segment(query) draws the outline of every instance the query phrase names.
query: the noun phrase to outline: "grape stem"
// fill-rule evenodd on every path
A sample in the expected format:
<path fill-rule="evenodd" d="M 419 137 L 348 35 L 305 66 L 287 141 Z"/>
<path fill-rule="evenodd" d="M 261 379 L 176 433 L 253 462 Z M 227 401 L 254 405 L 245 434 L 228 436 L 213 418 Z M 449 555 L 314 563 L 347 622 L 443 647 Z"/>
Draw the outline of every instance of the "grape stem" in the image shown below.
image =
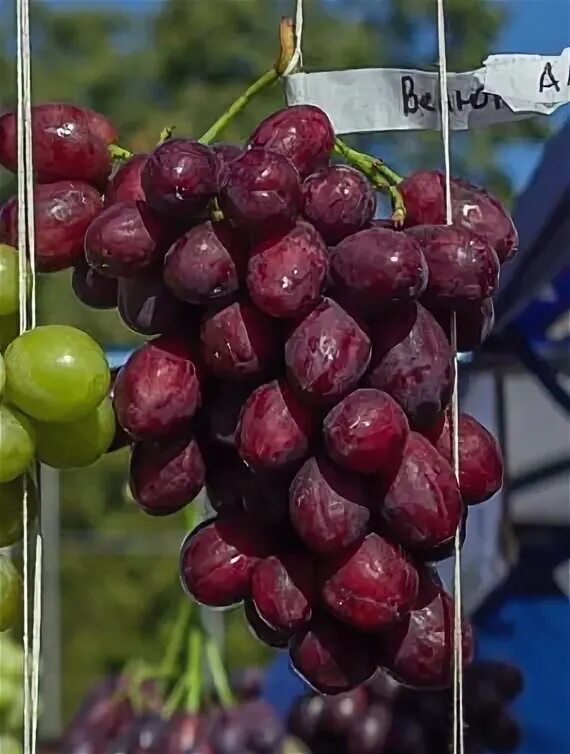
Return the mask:
<path fill-rule="evenodd" d="M 194 617 L 193 624 L 190 630 L 188 650 L 189 660 L 189 666 L 186 680 L 188 692 L 187 703 L 186 707 L 188 712 L 195 714 L 199 712 L 201 704 L 203 683 L 202 672 L 202 650 L 204 635 L 199 619 L 195 612 Z"/>
<path fill-rule="evenodd" d="M 292 19 L 282 17 L 280 27 L 280 51 L 277 60 L 272 68 L 266 72 L 251 85 L 232 104 L 203 135 L 199 140 L 203 144 L 209 144 L 215 141 L 236 116 L 246 108 L 253 98 L 279 80 L 286 69 L 294 53 L 295 28 Z"/>
<path fill-rule="evenodd" d="M 115 144 L 108 145 L 108 150 L 113 160 L 126 160 L 132 157 L 133 153 L 126 149 Z"/>
<path fill-rule="evenodd" d="M 224 666 L 220 651 L 215 641 L 211 636 L 206 636 L 206 656 L 214 685 L 220 702 L 225 707 L 232 707 L 235 703 L 235 699 L 231 689 L 227 674 Z"/>
<path fill-rule="evenodd" d="M 381 160 L 365 153 L 353 149 L 336 136 L 334 151 L 352 165 L 356 167 L 370 179 L 374 186 L 383 190 L 390 194 L 393 212 L 392 221 L 397 226 L 403 225 L 406 215 L 405 204 L 401 193 L 397 186 L 404 178 L 390 168 Z"/>
<path fill-rule="evenodd" d="M 173 134 L 176 129 L 176 126 L 172 125 L 163 128 L 160 134 L 158 145 L 160 145 L 171 138 L 172 138 Z"/>
<path fill-rule="evenodd" d="M 185 637 L 189 627 L 192 615 L 192 605 L 189 600 L 185 600 L 179 612 L 173 631 L 172 636 L 166 650 L 164 658 L 159 668 L 160 677 L 168 679 L 175 677 L 177 670 L 177 665 L 184 647 Z"/>

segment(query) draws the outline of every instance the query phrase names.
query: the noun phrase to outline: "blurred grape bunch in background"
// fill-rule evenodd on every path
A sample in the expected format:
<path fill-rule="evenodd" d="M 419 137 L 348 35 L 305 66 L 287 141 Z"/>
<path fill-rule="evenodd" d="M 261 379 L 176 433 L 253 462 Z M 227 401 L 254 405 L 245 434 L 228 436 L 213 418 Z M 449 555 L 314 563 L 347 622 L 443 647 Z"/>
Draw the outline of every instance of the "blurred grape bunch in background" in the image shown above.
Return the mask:
<path fill-rule="evenodd" d="M 279 16 L 293 13 L 293 0 L 140 1 L 86 4 L 70 0 L 58 3 L 32 2 L 34 101 L 72 101 L 105 113 L 117 125 L 123 145 L 137 152 L 153 147 L 163 126 L 177 125 L 177 134 L 199 136 L 252 79 L 270 66 L 276 54 Z M 165 521 L 148 520 L 129 507 L 125 485 L 127 458 L 123 450 L 85 470 L 62 473 L 62 527 L 75 533 L 62 548 L 63 632 L 66 712 L 70 711 L 94 676 L 117 670 L 128 656 L 142 655 L 152 661 L 160 646 L 160 635 L 170 630 L 163 620 L 180 598 L 179 586 L 171 565 L 185 527 L 181 516 Z M 306 0 L 305 69 L 338 69 L 369 66 L 429 67 L 437 57 L 433 0 L 335 0 Z M 448 56 L 451 71 L 477 68 L 491 50 L 508 13 L 508 4 L 479 0 L 448 0 L 446 7 L 449 29 Z M 454 137 L 454 173 L 481 183 L 508 200 L 512 188 L 495 161 L 497 149 L 511 139 L 544 139 L 544 127 L 534 120 L 470 133 Z M 94 312 L 76 302 L 66 272 L 40 277 L 39 323 L 63 323 L 83 328 L 105 346 L 135 344 L 141 340 L 120 323 L 116 312 Z M 426 170 L 441 163 L 440 134 L 423 132 L 363 137 L 355 141 L 359 146 L 387 157 L 403 172 L 421 164 Z M 0 108 L 12 108 L 15 98 L 13 5 L 5 2 L 0 10 L 0 68 L 6 72 L 0 95 Z M 264 116 L 283 104 L 281 89 L 277 87 L 257 100 L 228 130 L 223 139 L 241 142 Z M 237 613 L 229 621 L 229 662 L 246 665 L 263 659 L 261 646 L 247 642 L 243 621 Z M 0 172 L 0 199 L 5 200 L 15 189 L 7 173 Z M 96 543 L 92 532 L 104 532 L 109 536 L 104 547 Z M 125 553 L 127 533 L 138 538 Z"/>

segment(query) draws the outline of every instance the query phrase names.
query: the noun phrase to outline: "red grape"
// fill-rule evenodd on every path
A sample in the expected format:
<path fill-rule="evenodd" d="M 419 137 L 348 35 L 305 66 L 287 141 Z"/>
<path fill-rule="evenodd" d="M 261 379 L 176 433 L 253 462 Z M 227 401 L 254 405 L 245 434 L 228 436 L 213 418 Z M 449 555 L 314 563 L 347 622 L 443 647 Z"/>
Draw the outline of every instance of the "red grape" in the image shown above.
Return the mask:
<path fill-rule="evenodd" d="M 474 679 L 487 679 L 497 691 L 502 698 L 507 701 L 512 701 L 524 690 L 524 678 L 521 670 L 517 667 L 506 662 L 491 660 L 480 660 L 470 668 L 470 677 Z"/>
<path fill-rule="evenodd" d="M 197 328 L 198 320 L 191 307 L 174 297 L 163 283 L 160 272 L 152 268 L 131 278 L 123 278 L 118 281 L 118 310 L 122 320 L 133 331 L 140 334 L 150 336 L 174 332 L 191 333 Z M 117 282 L 110 278 L 102 278 L 110 282 Z"/>
<path fill-rule="evenodd" d="M 111 158 L 107 148 L 109 136 L 115 135 L 113 127 L 103 116 L 70 104 L 58 103 L 43 103 L 32 108 L 34 170 L 38 183 L 48 183 L 64 180 L 84 181 L 102 187 L 111 169 Z M 5 113 L 0 118 L 0 164 L 13 172 L 17 172 L 17 122 L 16 113 Z"/>
<path fill-rule="evenodd" d="M 178 711 L 167 721 L 153 747 L 152 752 L 163 754 L 209 754 L 209 751 L 199 748 L 204 725 L 202 719 L 194 713 Z"/>
<path fill-rule="evenodd" d="M 373 673 L 376 668 L 376 657 L 371 644 L 371 639 L 334 620 L 327 616 L 316 616 L 309 625 L 300 629 L 295 635 L 290 645 L 290 656 L 293 667 L 305 681 L 318 691 L 327 694 L 338 694 L 349 690 L 366 681 Z"/>
<path fill-rule="evenodd" d="M 112 122 L 105 116 L 100 113 L 88 108 L 82 108 L 85 114 L 89 130 L 93 134 L 100 138 L 106 145 L 116 144 L 119 138 L 118 132 Z"/>
<path fill-rule="evenodd" d="M 49 272 L 58 271 L 72 266 L 83 254 L 84 233 L 101 209 L 101 197 L 97 190 L 84 182 L 63 180 L 59 182 L 36 186 L 34 190 L 36 234 L 36 262 L 39 272 Z M 18 246 L 18 221 L 17 198 L 13 197 L 0 209 L 0 240 L 16 247 Z"/>
<path fill-rule="evenodd" d="M 366 473 L 379 473 L 390 482 L 395 476 L 401 463 L 409 429 L 405 414 L 398 404 L 387 394 L 373 389 L 359 389 L 347 396 L 329 412 L 324 421 L 324 437 L 328 453 L 338 464 L 355 472 Z"/>
<path fill-rule="evenodd" d="M 200 402 L 200 386 L 197 371 L 190 348 L 182 338 L 165 336 L 155 339 L 144 345 L 132 354 L 118 375 L 114 388 L 114 404 L 120 424 L 136 440 L 158 439 L 186 429 Z"/>
<path fill-rule="evenodd" d="M 461 520 L 463 507 L 458 485 L 452 468 L 446 459 L 439 454 L 427 439 L 416 433 L 412 432 L 407 440 L 402 463 L 381 507 L 381 514 L 391 536 L 410 551 L 420 551 L 441 546 L 453 539 Z"/>
<path fill-rule="evenodd" d="M 315 227 L 329 245 L 335 245 L 345 238 L 367 227 L 373 218 L 376 208 L 376 196 L 367 178 L 356 169 L 343 165 L 333 165 L 308 176 L 302 184 L 303 200 L 303 214 Z"/>
<path fill-rule="evenodd" d="M 255 305 L 266 313 L 275 317 L 293 317 L 303 313 L 319 300 L 321 290 L 328 271 L 328 253 L 323 240 L 310 224 L 298 221 L 296 225 L 288 234 L 267 243 L 258 244 L 253 250 L 249 260 L 247 271 L 247 286 L 251 297 Z"/>
<path fill-rule="evenodd" d="M 249 147 L 264 147 L 268 150 L 287 157 L 303 177 L 326 165 L 334 147 L 334 130 L 327 115 L 317 107 L 310 105 L 297 105 L 281 109 L 269 116 L 259 124 L 251 136 L 248 143 Z"/>
<path fill-rule="evenodd" d="M 399 547 L 395 546 L 375 533 L 369 533 L 359 546 L 324 563 L 323 574 L 324 582 L 322 595 L 325 605 L 337 618 L 362 631 L 377 631 L 402 619 L 411 609 L 418 592 L 418 574 L 411 562 Z"/>
<path fill-rule="evenodd" d="M 299 175 L 292 164 L 284 157 L 261 148 L 252 148 L 227 165 L 219 194 L 219 204 L 224 215 L 232 224 L 258 237 L 274 236 L 286 231 L 293 226 L 301 202 L 301 191 Z"/>
<path fill-rule="evenodd" d="M 104 204 L 106 207 L 117 202 L 132 201 L 146 201 L 146 197 L 142 188 L 141 181 L 142 172 L 146 164 L 148 156 L 145 152 L 134 155 L 130 158 L 122 163 L 116 172 L 109 180 L 105 189 Z"/>
<path fill-rule="evenodd" d="M 454 606 L 451 598 L 444 590 L 439 581 L 429 570 L 421 571 L 419 592 L 412 610 L 404 620 L 379 638 L 381 662 L 400 682 L 410 686 L 434 688 L 449 686 L 452 677 Z M 473 651 L 473 640 L 470 625 L 464 622 L 462 630 L 462 649 L 465 667 L 471 662 Z"/>
<path fill-rule="evenodd" d="M 72 287 L 75 294 L 80 301 L 87 306 L 97 309 L 111 309 L 117 307 L 118 297 L 118 282 L 110 278 L 101 275 L 87 264 L 84 257 L 80 257 L 76 262 L 73 269 L 72 278 Z"/>
<path fill-rule="evenodd" d="M 263 643 L 272 648 L 283 649 L 288 646 L 292 633 L 285 631 L 273 629 L 262 619 L 251 599 L 246 598 L 244 601 L 244 612 L 246 620 L 254 636 Z"/>
<path fill-rule="evenodd" d="M 258 699 L 262 696 L 265 677 L 264 669 L 260 667 L 245 667 L 231 673 L 230 680 L 231 687 L 239 701 L 249 701 L 254 699 Z"/>
<path fill-rule="evenodd" d="M 283 473 L 255 471 L 248 468 L 243 478 L 243 507 L 253 520 L 265 527 L 278 528 L 281 536 L 288 536 L 290 527 L 288 510 L 289 506 L 288 491 L 289 474 L 288 470 Z"/>
<path fill-rule="evenodd" d="M 494 304 L 492 298 L 486 298 L 480 301 L 475 301 L 463 306 L 456 314 L 457 351 L 462 352 L 468 352 L 476 349 L 487 340 L 495 324 Z M 441 326 L 451 342 L 451 315 L 448 309 L 430 306 L 430 310 Z"/>
<path fill-rule="evenodd" d="M 331 250 L 331 276 L 336 288 L 342 297 L 364 315 L 375 316 L 394 303 L 404 303 L 417 298 L 424 292 L 428 279 L 428 270 L 418 242 L 409 235 L 378 227 L 371 227 L 347 237 Z"/>
<path fill-rule="evenodd" d="M 420 554 L 422 560 L 427 563 L 436 563 L 454 557 L 455 553 L 455 537 L 445 543 L 436 547 L 422 550 Z M 468 514 L 468 510 L 464 509 L 459 532 L 460 536 L 460 549 L 462 549 L 466 538 Z"/>
<path fill-rule="evenodd" d="M 240 455 L 248 465 L 263 469 L 278 469 L 285 468 L 307 456 L 314 427 L 312 412 L 307 407 L 300 403 L 286 383 L 275 381 L 259 387 L 249 396 L 242 409 L 237 436 L 237 445 Z"/>
<path fill-rule="evenodd" d="M 353 318 L 332 299 L 325 298 L 297 327 L 287 340 L 285 347 L 285 358 L 288 376 L 294 387 L 307 398 L 320 403 L 336 402 L 355 387 L 369 365 L 371 352 L 370 339 Z"/>
<path fill-rule="evenodd" d="M 402 318 L 398 312 L 391 318 L 377 323 L 373 333 L 373 368 L 368 377 L 368 384 L 391 395 L 405 411 L 413 429 L 421 430 L 433 426 L 448 403 L 452 394 L 454 368 L 449 344 L 442 329 L 425 308 L 416 303 L 411 311 L 411 320 Z"/>
<path fill-rule="evenodd" d="M 213 607 L 226 607 L 241 602 L 249 593 L 252 573 L 257 562 L 271 553 L 271 543 L 263 532 L 259 530 L 243 515 L 228 515 L 205 522 L 188 535 L 183 545 L 181 555 L 181 574 L 183 585 L 190 595 L 200 603 Z"/>
<path fill-rule="evenodd" d="M 88 263 L 101 274 L 111 277 L 132 277 L 160 262 L 166 251 L 166 234 L 160 221 L 143 201 L 130 201 L 116 203 L 105 209 L 90 225 L 85 236 L 85 253 Z"/>
<path fill-rule="evenodd" d="M 272 331 L 270 322 L 267 317 L 247 303 L 235 302 L 206 316 L 202 326 L 201 336 L 202 356 L 209 370 L 215 375 L 225 378 L 241 378 L 258 377 L 266 374 L 269 368 L 274 362 L 276 351 L 275 335 Z"/>
<path fill-rule="evenodd" d="M 288 728 L 290 732 L 301 740 L 309 744 L 315 743 L 316 739 L 322 731 L 322 725 L 328 704 L 333 697 L 326 698 L 319 694 L 311 694 L 296 699 L 289 713 L 288 720 Z"/>
<path fill-rule="evenodd" d="M 242 384 L 221 381 L 211 385 L 206 401 L 207 409 L 207 426 L 208 438 L 213 442 L 234 448 L 236 443 L 236 433 L 241 410 L 246 401 L 253 391 L 252 386 L 246 383 Z"/>
<path fill-rule="evenodd" d="M 281 553 L 259 561 L 253 571 L 251 589 L 252 598 L 260 616 L 274 629 L 287 632 L 292 631 L 310 620 L 315 599 L 316 575 L 314 566 L 309 558 L 301 553 L 292 551 Z"/>
<path fill-rule="evenodd" d="M 518 235 L 511 218 L 507 211 L 496 198 L 483 189 L 460 179 L 453 178 L 451 185 L 453 220 L 454 224 L 465 227 L 483 237 L 495 251 L 501 263 L 514 253 L 518 246 Z M 399 186 L 407 210 L 406 221 L 407 226 L 432 224 L 441 225 L 446 222 L 445 209 L 445 176 L 439 171 L 420 171 L 406 178 Z"/>
<path fill-rule="evenodd" d="M 501 489 L 503 481 L 503 461 L 500 448 L 496 440 L 478 421 L 468 414 L 462 413 L 459 418 L 459 486 L 464 502 L 469 505 L 485 502 Z M 452 455 L 449 420 L 446 418 L 445 426 L 436 446 L 440 454 L 446 459 L 451 459 Z"/>
<path fill-rule="evenodd" d="M 206 448 L 206 487 L 209 501 L 213 509 L 219 513 L 235 512 L 243 510 L 243 500 L 245 480 L 249 470 L 232 447 L 213 445 Z"/>
<path fill-rule="evenodd" d="M 492 295 L 498 287 L 500 265 L 496 253 L 486 240 L 467 229 L 459 226 L 431 225 L 422 225 L 408 229 L 405 233 L 417 239 L 429 269 L 428 284 L 424 294 L 425 301 L 440 308 L 456 309 Z"/>
<path fill-rule="evenodd" d="M 148 203 L 154 210 L 170 216 L 183 217 L 204 214 L 208 204 L 215 196 L 217 191 L 220 165 L 217 155 L 208 147 L 190 139 L 172 138 L 161 144 L 149 155 L 142 171 L 141 182 Z"/>
<path fill-rule="evenodd" d="M 299 536 L 310 549 L 324 556 L 335 555 L 344 551 L 363 538 L 366 533 L 370 519 L 369 501 L 362 481 L 356 476 L 338 469 L 323 459 L 311 458 L 301 468 L 291 484 L 289 495 L 291 520 Z"/>
<path fill-rule="evenodd" d="M 348 750 L 347 754 L 379 754 L 385 750 L 385 746 L 390 730 L 392 722 L 392 717 L 389 710 L 385 707 L 379 705 L 371 707 L 367 710 L 349 732 L 348 741 Z M 395 754 L 401 754 L 393 749 L 391 750 Z"/>
<path fill-rule="evenodd" d="M 193 304 L 206 304 L 215 299 L 237 292 L 245 272 L 247 248 L 244 237 L 225 222 L 206 222 L 193 228 L 175 242 L 166 255 L 163 274 L 166 285 L 178 298 Z"/>
<path fill-rule="evenodd" d="M 368 706 L 369 698 L 364 684 L 350 691 L 327 698 L 322 721 L 322 727 L 325 732 L 343 736 L 349 733 L 350 729 L 356 725 L 360 725 L 362 716 L 366 713 Z"/>
<path fill-rule="evenodd" d="M 227 164 L 243 154 L 244 149 L 236 144 L 221 142 L 211 144 L 211 148 L 218 156 L 222 163 Z"/>
<path fill-rule="evenodd" d="M 181 438 L 172 440 L 165 440 L 135 444 L 131 457 L 130 476 L 130 489 L 135 500 L 146 513 L 157 516 L 168 515 L 178 511 L 194 500 L 204 485 L 205 471 L 204 463 L 197 444 L 193 438 Z"/>

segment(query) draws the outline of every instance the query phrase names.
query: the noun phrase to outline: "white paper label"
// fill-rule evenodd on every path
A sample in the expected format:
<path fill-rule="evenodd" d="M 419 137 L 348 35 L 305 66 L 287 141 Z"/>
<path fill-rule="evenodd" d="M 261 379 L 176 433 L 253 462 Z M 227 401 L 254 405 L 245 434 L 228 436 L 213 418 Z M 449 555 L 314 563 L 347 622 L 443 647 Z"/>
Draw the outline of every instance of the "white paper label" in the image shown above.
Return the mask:
<path fill-rule="evenodd" d="M 438 72 L 398 69 L 353 69 L 351 70 L 294 74 L 285 79 L 285 90 L 288 104 L 314 104 L 328 113 L 337 134 L 398 130 L 441 129 Z M 448 84 L 451 129 L 460 130 L 519 120 L 538 114 L 549 114 L 568 101 L 568 49 L 561 56 L 550 58 L 532 55 L 494 55 L 487 59 L 483 68 L 465 73 L 449 73 Z M 566 66 L 566 78 L 562 75 Z"/>
<path fill-rule="evenodd" d="M 570 48 L 566 48 L 560 56 L 524 55 L 492 55 L 484 61 L 484 67 L 479 76 L 485 91 L 498 94 L 506 101 L 513 110 L 528 109 L 528 103 L 533 102 L 533 111 L 547 114 L 570 101 Z"/>

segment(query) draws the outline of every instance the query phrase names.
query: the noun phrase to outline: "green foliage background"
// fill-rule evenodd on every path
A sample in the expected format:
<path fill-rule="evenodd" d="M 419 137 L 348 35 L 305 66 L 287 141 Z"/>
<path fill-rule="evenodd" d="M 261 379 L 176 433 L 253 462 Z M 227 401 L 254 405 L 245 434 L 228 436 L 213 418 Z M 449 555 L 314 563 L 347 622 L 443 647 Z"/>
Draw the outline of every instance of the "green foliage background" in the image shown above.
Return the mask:
<path fill-rule="evenodd" d="M 160 2 L 94 2 L 82 4 L 69 0 L 56 6 L 35 2 L 32 15 L 34 101 L 67 100 L 90 106 L 110 116 L 118 127 L 123 145 L 138 151 L 150 150 L 164 125 L 177 124 L 177 134 L 198 137 L 244 88 L 274 61 L 280 15 L 292 13 L 294 3 L 277 0 L 164 0 Z M 89 469 L 62 474 L 62 511 L 63 545 L 61 574 L 66 716 L 75 708 L 87 686 L 101 673 L 118 668 L 130 657 L 158 658 L 171 625 L 172 613 L 181 597 L 177 574 L 177 548 L 184 529 L 184 519 L 148 520 L 129 503 L 126 487 L 127 455 L 122 451 Z M 346 0 L 339 2 L 307 0 L 305 69 L 314 70 L 372 66 L 431 66 L 436 59 L 435 4 L 432 0 Z M 479 0 L 448 0 L 446 4 L 449 30 L 449 69 L 468 70 L 477 67 L 491 50 L 506 18 L 506 4 Z M 543 140 L 544 125 L 526 121 L 454 137 L 454 172 L 484 184 L 507 200 L 512 197 L 509 180 L 496 163 L 497 148 L 518 139 Z M 132 345 L 138 341 L 120 322 L 115 313 L 95 313 L 80 305 L 71 295 L 68 272 L 41 277 L 38 322 L 69 323 L 87 330 L 104 345 Z M 440 135 L 433 133 L 404 133 L 364 139 L 368 148 L 392 161 L 399 171 L 440 165 Z M 10 109 L 14 106 L 13 21 L 8 8 L 2 9 L 0 33 L 0 107 Z M 238 612 L 228 619 L 228 658 L 231 666 L 265 659 L 265 652 L 248 636 Z M 259 120 L 283 104 L 278 86 L 255 101 L 247 112 L 228 129 L 226 140 L 243 141 Z M 149 545 L 133 552 L 120 552 L 127 536 L 142 537 Z M 0 196 L 7 197 L 15 188 L 10 175 L 0 173 Z M 418 39 L 430 40 L 423 55 L 418 54 Z M 97 544 L 96 534 L 107 536 L 106 545 Z"/>

